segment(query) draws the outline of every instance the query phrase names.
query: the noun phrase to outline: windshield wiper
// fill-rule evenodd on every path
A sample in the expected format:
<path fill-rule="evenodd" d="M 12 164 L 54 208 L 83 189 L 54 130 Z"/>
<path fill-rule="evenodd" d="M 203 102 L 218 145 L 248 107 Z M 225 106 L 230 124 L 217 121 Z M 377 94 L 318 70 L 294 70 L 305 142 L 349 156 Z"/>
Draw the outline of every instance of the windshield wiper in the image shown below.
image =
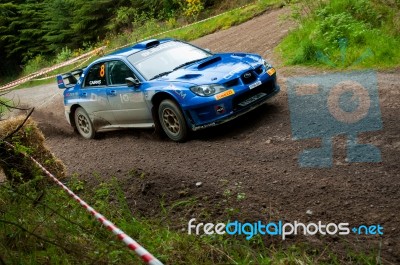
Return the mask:
<path fill-rule="evenodd" d="M 168 74 L 174 71 L 165 71 L 167 72 L 163 72 L 158 74 L 154 76 L 149 80 L 152 80 Z"/>
<path fill-rule="evenodd" d="M 189 65 L 202 60 L 206 58 L 201 58 L 203 59 L 198 59 L 190 61 L 189 61 L 178 66 L 173 69 L 174 71 L 185 66 Z"/>
<path fill-rule="evenodd" d="M 203 59 L 198 59 L 190 61 L 187 62 L 180 65 L 176 67 L 171 71 L 162 72 L 162 73 L 156 75 L 149 80 L 152 80 L 168 74 L 172 72 L 177 70 L 178 69 L 183 67 L 194 63 L 202 60 L 206 58 L 201 58 Z"/>

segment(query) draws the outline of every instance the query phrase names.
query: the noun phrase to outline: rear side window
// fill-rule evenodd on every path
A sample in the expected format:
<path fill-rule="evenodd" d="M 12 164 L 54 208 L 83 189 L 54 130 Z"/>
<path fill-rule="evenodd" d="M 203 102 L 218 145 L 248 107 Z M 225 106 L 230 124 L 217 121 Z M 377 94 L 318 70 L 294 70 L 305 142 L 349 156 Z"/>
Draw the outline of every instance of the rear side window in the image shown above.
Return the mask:
<path fill-rule="evenodd" d="M 84 87 L 91 86 L 103 86 L 107 85 L 106 78 L 106 63 L 98 63 L 100 64 L 93 65 L 89 71 L 86 77 L 84 85 L 86 86 Z"/>

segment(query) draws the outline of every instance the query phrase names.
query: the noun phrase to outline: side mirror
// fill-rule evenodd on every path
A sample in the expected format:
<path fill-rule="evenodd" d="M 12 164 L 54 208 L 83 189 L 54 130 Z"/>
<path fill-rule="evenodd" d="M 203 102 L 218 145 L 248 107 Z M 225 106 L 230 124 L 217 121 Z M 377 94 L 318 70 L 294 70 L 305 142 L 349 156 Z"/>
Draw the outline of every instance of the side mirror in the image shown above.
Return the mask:
<path fill-rule="evenodd" d="M 136 87 L 140 85 L 141 84 L 140 81 L 135 78 L 131 77 L 127 77 L 125 80 L 129 88 L 130 87 Z"/>

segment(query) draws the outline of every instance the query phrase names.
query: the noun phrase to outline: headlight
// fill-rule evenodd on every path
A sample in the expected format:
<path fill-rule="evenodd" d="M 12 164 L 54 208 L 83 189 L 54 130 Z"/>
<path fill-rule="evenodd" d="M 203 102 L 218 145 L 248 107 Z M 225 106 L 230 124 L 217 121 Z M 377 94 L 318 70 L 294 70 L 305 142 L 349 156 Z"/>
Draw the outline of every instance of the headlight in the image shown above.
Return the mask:
<path fill-rule="evenodd" d="M 210 96 L 226 90 L 224 86 L 216 84 L 212 84 L 208 85 L 203 85 L 191 87 L 190 90 L 194 93 L 200 96 Z"/>
<path fill-rule="evenodd" d="M 267 60 L 262 60 L 263 65 L 264 65 L 267 70 L 273 66 L 266 61 Z"/>

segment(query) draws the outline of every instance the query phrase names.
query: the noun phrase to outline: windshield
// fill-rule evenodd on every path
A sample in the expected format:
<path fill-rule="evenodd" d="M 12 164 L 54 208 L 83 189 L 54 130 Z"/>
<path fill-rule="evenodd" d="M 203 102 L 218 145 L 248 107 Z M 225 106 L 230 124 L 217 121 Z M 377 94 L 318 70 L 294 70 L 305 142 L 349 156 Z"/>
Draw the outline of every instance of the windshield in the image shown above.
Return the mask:
<path fill-rule="evenodd" d="M 161 75 L 166 74 L 175 70 L 186 63 L 193 62 L 209 57 L 212 54 L 193 46 L 185 43 L 174 41 L 170 41 L 149 49 L 138 52 L 128 57 L 128 59 L 143 76 L 145 79 L 149 80 Z"/>

